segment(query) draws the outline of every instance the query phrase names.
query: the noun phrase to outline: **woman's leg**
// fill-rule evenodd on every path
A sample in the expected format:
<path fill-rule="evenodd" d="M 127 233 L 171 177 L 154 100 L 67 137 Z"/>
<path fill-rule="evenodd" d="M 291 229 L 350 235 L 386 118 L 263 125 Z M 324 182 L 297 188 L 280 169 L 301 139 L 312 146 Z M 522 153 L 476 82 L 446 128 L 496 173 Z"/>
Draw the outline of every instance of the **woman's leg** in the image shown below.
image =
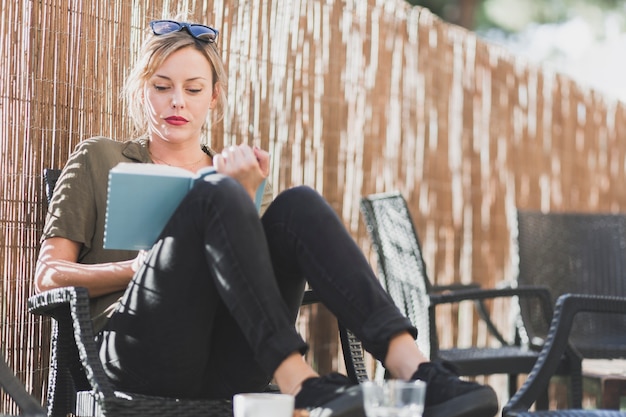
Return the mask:
<path fill-rule="evenodd" d="M 289 307 L 282 299 L 269 258 L 265 236 L 254 206 L 242 187 L 232 178 L 215 175 L 195 186 L 177 210 L 150 253 L 147 262 L 132 280 L 119 307 L 101 334 L 101 358 L 109 376 L 118 388 L 136 392 L 173 396 L 218 398 L 227 397 L 236 392 L 261 388 L 284 358 L 296 351 L 305 353 L 306 345 L 295 331 L 293 324 L 302 293 L 302 285 L 294 287 L 283 295 L 291 299 Z"/>
<path fill-rule="evenodd" d="M 330 206 L 314 191 L 305 187 L 298 187 L 282 193 L 268 209 L 262 220 L 268 240 L 273 263 L 278 279 L 283 280 L 303 274 L 320 298 L 345 326 L 353 331 L 373 356 L 395 370 L 395 377 L 406 379 L 419 379 L 427 382 L 424 417 L 492 417 L 499 409 L 496 394 L 490 387 L 460 380 L 445 364 L 427 362 L 415 344 L 416 330 L 395 306 L 376 278 L 367 261 Z M 350 381 L 330 375 L 304 380 L 296 397 L 296 407 L 315 408 L 323 413 L 341 416 L 363 415 L 363 402 L 357 387 L 348 388 Z"/>
<path fill-rule="evenodd" d="M 416 330 L 407 318 L 402 315 L 380 284 L 364 255 L 347 231 L 334 211 L 317 192 L 307 187 L 296 187 L 281 193 L 270 206 L 262 219 L 269 246 L 273 266 L 279 283 L 293 281 L 304 275 L 323 302 L 347 328 L 353 331 L 370 353 L 377 359 L 384 362 L 391 338 L 403 332 L 408 332 L 415 338 Z"/>

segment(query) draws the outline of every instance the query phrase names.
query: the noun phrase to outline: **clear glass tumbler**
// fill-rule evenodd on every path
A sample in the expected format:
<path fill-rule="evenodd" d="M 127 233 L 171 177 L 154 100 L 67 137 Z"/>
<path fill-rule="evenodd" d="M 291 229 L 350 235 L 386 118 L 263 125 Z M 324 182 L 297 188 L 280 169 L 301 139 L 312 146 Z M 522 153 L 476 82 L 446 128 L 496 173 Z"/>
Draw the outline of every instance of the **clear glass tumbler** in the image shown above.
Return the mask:
<path fill-rule="evenodd" d="M 378 383 L 373 381 L 368 381 L 362 384 L 364 407 L 367 417 L 421 417 L 424 409 L 424 402 L 426 390 L 426 384 L 422 381 L 387 380 L 382 383 Z"/>

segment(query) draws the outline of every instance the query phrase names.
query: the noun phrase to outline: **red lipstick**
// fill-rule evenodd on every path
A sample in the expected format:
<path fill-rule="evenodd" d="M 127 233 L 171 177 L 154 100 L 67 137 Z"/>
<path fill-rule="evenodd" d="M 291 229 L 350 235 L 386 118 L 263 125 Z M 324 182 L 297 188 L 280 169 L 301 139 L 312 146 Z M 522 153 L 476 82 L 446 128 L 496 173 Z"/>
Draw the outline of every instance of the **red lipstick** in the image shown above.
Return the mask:
<path fill-rule="evenodd" d="M 165 121 L 172 125 L 180 126 L 188 122 L 188 120 L 183 117 L 179 116 L 170 116 L 166 118 L 165 117 Z"/>

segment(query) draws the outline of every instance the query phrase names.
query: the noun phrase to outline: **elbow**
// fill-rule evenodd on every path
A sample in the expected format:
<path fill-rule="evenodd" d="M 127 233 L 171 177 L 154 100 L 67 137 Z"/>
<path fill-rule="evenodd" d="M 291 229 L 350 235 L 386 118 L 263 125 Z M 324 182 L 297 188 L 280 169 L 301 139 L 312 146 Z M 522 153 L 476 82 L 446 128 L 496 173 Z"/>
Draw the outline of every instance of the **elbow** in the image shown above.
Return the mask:
<path fill-rule="evenodd" d="M 35 293 L 40 293 L 58 287 L 55 283 L 53 275 L 53 269 L 48 267 L 42 263 L 38 263 L 35 274 L 34 283 Z"/>
<path fill-rule="evenodd" d="M 41 274 L 41 265 L 37 262 L 36 270 L 34 278 L 34 289 L 36 294 L 38 294 L 46 290 L 46 289 L 43 282 Z"/>
<path fill-rule="evenodd" d="M 47 290 L 51 288 L 45 281 L 40 278 L 41 277 L 36 276 L 34 281 L 34 285 L 35 293 L 38 294 Z"/>

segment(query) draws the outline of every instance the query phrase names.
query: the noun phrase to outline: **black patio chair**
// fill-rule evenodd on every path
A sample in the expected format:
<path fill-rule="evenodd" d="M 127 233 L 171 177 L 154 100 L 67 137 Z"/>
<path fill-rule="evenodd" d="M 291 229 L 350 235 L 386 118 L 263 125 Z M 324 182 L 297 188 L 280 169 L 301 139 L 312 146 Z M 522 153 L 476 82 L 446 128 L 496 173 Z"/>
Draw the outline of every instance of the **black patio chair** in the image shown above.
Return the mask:
<path fill-rule="evenodd" d="M 508 402 L 503 408 L 503 417 L 626 417 L 626 413 L 615 410 L 607 410 L 581 409 L 582 398 L 576 398 L 573 402 L 579 405 L 569 409 L 532 411 L 531 407 L 537 400 L 540 394 L 546 390 L 561 358 L 565 355 L 577 355 L 580 359 L 593 358 L 613 359 L 625 357 L 623 353 L 626 348 L 626 333 L 620 333 L 621 349 L 615 351 L 616 343 L 606 347 L 599 344 L 592 349 L 578 350 L 572 337 L 580 324 L 588 327 L 590 323 L 603 327 L 605 320 L 611 321 L 615 318 L 626 317 L 626 298 L 594 295 L 564 294 L 557 299 L 553 318 L 539 356 L 531 372 L 519 390 Z"/>
<path fill-rule="evenodd" d="M 549 291 L 543 286 L 530 286 L 514 288 L 486 289 L 459 285 L 451 287 L 436 287 L 430 281 L 422 255 L 421 246 L 406 201 L 399 192 L 368 195 L 361 199 L 361 209 L 378 258 L 379 279 L 397 305 L 419 330 L 417 342 L 421 350 L 433 360 L 445 360 L 455 365 L 461 376 L 504 374 L 509 376 L 509 396 L 517 391 L 517 375 L 529 373 L 538 358 L 538 352 L 521 345 L 515 339 L 508 341 L 490 320 L 484 301 L 503 297 L 532 298 L 541 306 L 541 315 L 547 323 L 552 316 L 552 304 Z M 446 304 L 459 303 L 463 301 L 473 301 L 478 310 L 477 315 L 484 323 L 500 346 L 496 347 L 477 347 L 440 349 L 436 320 L 436 307 Z M 580 364 L 563 359 L 559 363 L 559 373 L 572 375 L 580 379 Z M 539 406 L 547 408 L 547 390 Z"/>
<path fill-rule="evenodd" d="M 521 285 L 545 285 L 549 288 L 553 302 L 564 293 L 575 293 L 626 297 L 626 214 L 541 212 L 517 210 L 517 234 L 516 238 L 519 263 L 517 282 Z M 610 348 L 615 349 L 615 356 L 626 355 L 626 344 L 624 340 L 626 333 L 626 315 L 606 316 L 601 322 L 579 320 L 571 335 L 572 342 L 578 350 L 590 353 L 598 351 L 603 352 Z M 548 327 L 542 317 L 538 315 L 534 300 L 526 299 L 520 301 L 521 315 L 528 344 L 541 347 L 548 331 Z"/>
<path fill-rule="evenodd" d="M 48 416 L 64 417 L 70 413 L 74 413 L 79 416 L 109 416 L 113 417 L 136 416 L 193 416 L 232 417 L 232 403 L 231 399 L 221 400 L 192 400 L 142 395 L 126 392 L 115 391 L 107 377 L 98 356 L 89 310 L 89 297 L 86 289 L 79 287 L 66 287 L 43 292 L 29 298 L 28 304 L 30 313 L 52 317 L 51 358 L 47 398 Z M 359 340 L 340 324 L 340 335 L 343 354 L 348 376 L 356 383 L 368 379 L 362 346 Z M 47 197 L 49 201 L 61 170 L 48 169 L 43 172 Z M 318 302 L 314 292 L 307 290 L 302 305 Z"/>
<path fill-rule="evenodd" d="M 2 353 L 0 353 L 0 386 L 5 392 L 15 403 L 20 410 L 20 416 L 25 417 L 43 417 L 46 415 L 45 410 L 38 401 L 27 392 L 21 382 L 4 360 Z M 0 414 L 0 417 L 9 417 L 8 415 Z"/>

